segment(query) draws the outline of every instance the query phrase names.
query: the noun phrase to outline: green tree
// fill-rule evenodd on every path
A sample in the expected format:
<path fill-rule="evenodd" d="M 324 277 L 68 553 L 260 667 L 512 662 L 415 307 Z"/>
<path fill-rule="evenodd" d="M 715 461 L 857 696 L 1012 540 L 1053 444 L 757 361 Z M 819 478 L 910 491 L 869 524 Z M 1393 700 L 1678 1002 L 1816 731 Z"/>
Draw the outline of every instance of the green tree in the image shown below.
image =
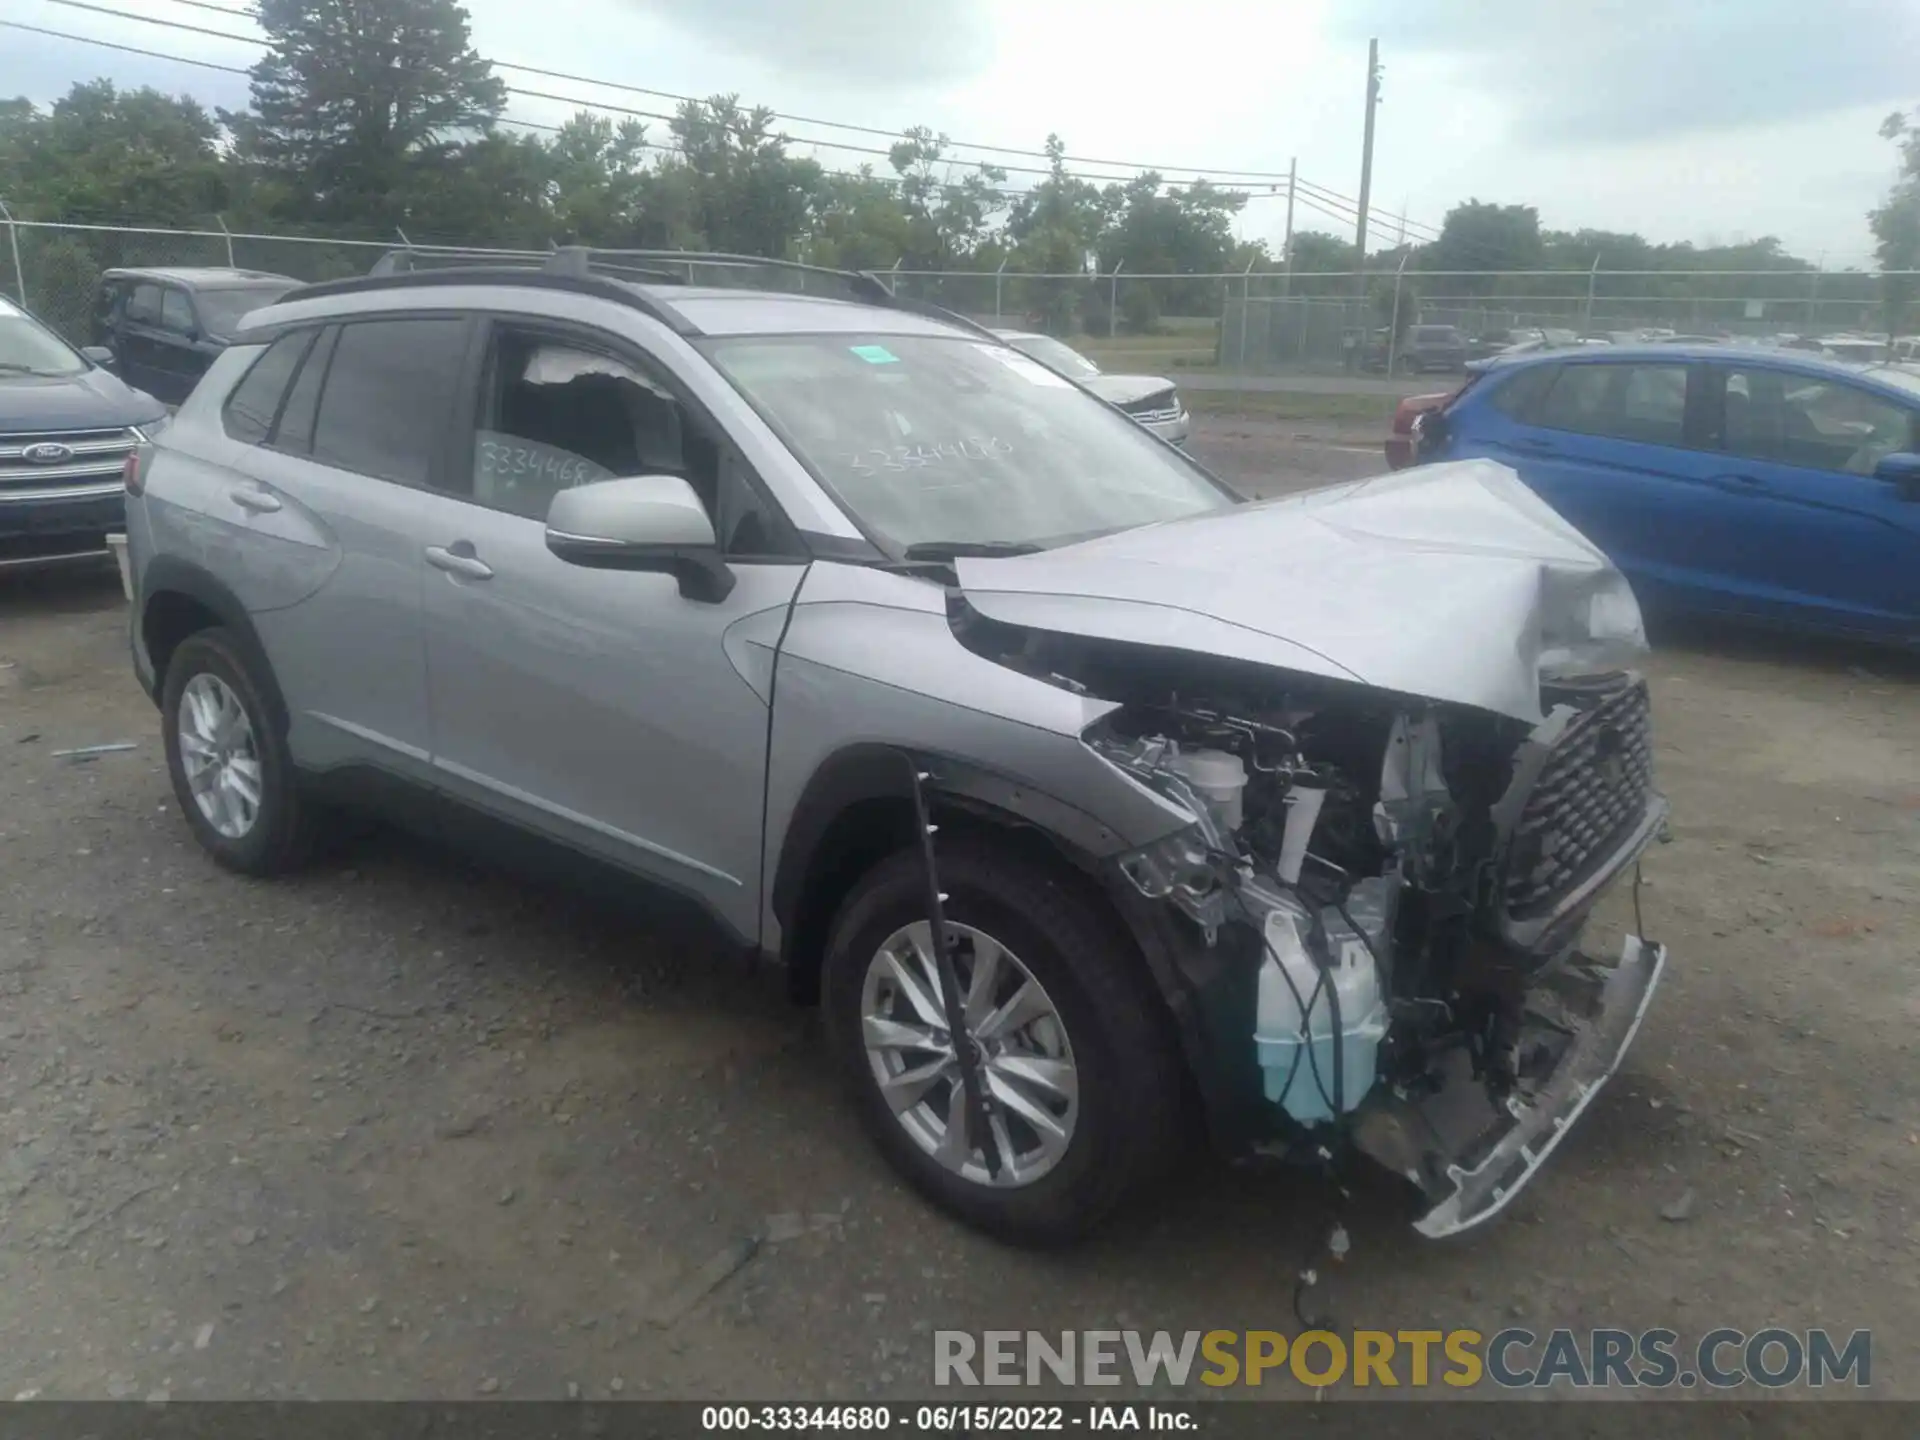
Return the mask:
<path fill-rule="evenodd" d="M 1543 265 L 1544 253 L 1537 209 L 1522 205 L 1500 205 L 1472 199 L 1447 211 L 1439 238 L 1421 249 L 1420 267 L 1429 271 L 1472 272 L 1448 276 L 1445 288 L 1461 294 L 1482 295 L 1496 293 L 1505 282 L 1494 272 L 1532 271 Z"/>
<path fill-rule="evenodd" d="M 229 177 L 218 150 L 219 128 L 206 110 L 190 98 L 169 96 L 149 88 L 121 91 L 105 79 L 76 84 L 44 114 L 23 99 L 0 104 L 0 194 L 20 218 L 186 227 L 210 226 L 230 199 Z"/>
<path fill-rule="evenodd" d="M 963 264 L 974 258 L 988 241 L 994 218 L 1005 206 L 997 187 L 1006 181 L 1005 170 L 983 164 L 954 179 L 954 162 L 947 156 L 948 139 L 923 127 L 912 127 L 891 148 L 889 160 L 898 178 L 893 192 L 906 220 L 905 244 L 897 257 L 905 268 L 937 268 Z"/>
<path fill-rule="evenodd" d="M 296 218 L 393 223 L 400 217 L 408 190 L 448 162 L 463 144 L 488 131 L 506 107 L 506 88 L 471 46 L 467 12 L 456 0 L 259 0 L 256 20 L 268 38 L 269 52 L 252 68 L 252 110 L 221 117 L 233 130 L 239 155 L 279 182 Z"/>
<path fill-rule="evenodd" d="M 642 219 L 645 244 L 787 258 L 802 239 L 821 172 L 817 163 L 788 156 L 786 137 L 773 129 L 774 114 L 762 106 L 743 111 L 737 95 L 720 95 L 703 102 L 683 102 L 669 126 L 675 149 L 649 176 Z"/>
<path fill-rule="evenodd" d="M 641 242 L 641 220 L 651 167 L 646 125 L 634 119 L 613 120 L 583 109 L 570 119 L 546 146 L 556 242 L 633 248 Z"/>
<path fill-rule="evenodd" d="M 1868 220 L 1876 241 L 1876 257 L 1883 272 L 1920 271 L 1920 122 L 1920 116 L 1889 115 L 1880 128 L 1881 137 L 1897 143 L 1900 158 L 1898 175 L 1884 203 L 1870 212 Z M 1915 293 L 1915 279 L 1911 274 L 1883 273 L 1881 300 L 1889 333 L 1902 334 L 1910 322 L 1910 309 Z"/>
<path fill-rule="evenodd" d="M 1066 171 L 1065 142 L 1055 133 L 1045 141 L 1050 174 L 1012 202 L 1005 229 L 1011 246 L 1011 267 L 1031 275 L 1048 277 L 1024 282 L 1019 291 L 1020 303 L 1031 321 L 1057 334 L 1071 330 L 1090 292 L 1085 280 L 1073 278 L 1087 275 L 1111 212 L 1121 199 L 1120 187 L 1112 186 L 1106 191 Z"/>

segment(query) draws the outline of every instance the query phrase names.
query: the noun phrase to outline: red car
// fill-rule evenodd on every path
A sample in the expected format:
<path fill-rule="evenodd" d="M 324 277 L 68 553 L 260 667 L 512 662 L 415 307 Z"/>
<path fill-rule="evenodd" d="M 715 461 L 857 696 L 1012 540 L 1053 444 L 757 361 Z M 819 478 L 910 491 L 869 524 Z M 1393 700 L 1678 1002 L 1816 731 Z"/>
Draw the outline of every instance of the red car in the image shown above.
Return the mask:
<path fill-rule="evenodd" d="M 1391 434 L 1384 443 L 1385 455 L 1390 468 L 1396 470 L 1408 467 L 1416 462 L 1419 421 L 1422 416 L 1443 406 L 1456 394 L 1458 390 L 1408 397 L 1400 401 L 1394 412 Z"/>

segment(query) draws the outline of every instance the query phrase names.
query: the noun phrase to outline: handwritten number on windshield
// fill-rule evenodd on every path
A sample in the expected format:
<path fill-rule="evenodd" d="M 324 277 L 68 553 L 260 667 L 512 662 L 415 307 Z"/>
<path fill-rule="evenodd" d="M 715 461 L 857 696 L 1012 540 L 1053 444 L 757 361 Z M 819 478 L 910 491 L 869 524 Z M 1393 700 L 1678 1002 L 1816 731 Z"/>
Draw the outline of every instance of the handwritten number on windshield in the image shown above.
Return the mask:
<path fill-rule="evenodd" d="M 997 437 L 970 437 L 962 440 L 887 447 L 872 447 L 846 455 L 844 463 L 861 476 L 872 476 L 881 472 L 898 473 L 944 464 L 950 461 L 991 462 L 1004 458 L 1012 453 L 1011 443 Z"/>

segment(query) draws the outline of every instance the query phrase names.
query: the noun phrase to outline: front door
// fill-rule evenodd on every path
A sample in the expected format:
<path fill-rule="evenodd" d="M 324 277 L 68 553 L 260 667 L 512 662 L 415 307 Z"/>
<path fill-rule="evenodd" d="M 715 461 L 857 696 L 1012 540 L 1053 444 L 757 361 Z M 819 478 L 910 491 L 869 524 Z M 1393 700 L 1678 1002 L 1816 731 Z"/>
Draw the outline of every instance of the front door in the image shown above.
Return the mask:
<path fill-rule="evenodd" d="M 664 366 L 614 336 L 500 323 L 494 326 L 474 389 L 471 458 L 444 495 L 429 497 L 423 552 L 433 766 L 443 786 L 463 800 L 690 894 L 747 941 L 757 934 L 771 657 L 805 568 L 801 548 L 723 433 L 687 402 Z M 685 476 L 706 501 L 738 583 L 717 603 L 685 598 L 672 576 L 581 568 L 559 560 L 545 547 L 545 510 L 560 487 L 659 472 Z"/>
<path fill-rule="evenodd" d="M 1872 472 L 1884 455 L 1920 449 L 1920 408 L 1850 381 L 1754 365 L 1716 366 L 1719 453 L 1714 478 L 1724 497 L 1724 524 L 1699 537 L 1709 563 L 1723 575 L 1728 607 L 1783 620 L 1816 618 L 1823 624 L 1892 637 L 1920 632 L 1920 505 Z"/>
<path fill-rule="evenodd" d="M 130 385 L 166 400 L 167 379 L 160 370 L 164 337 L 162 325 L 163 286 L 153 281 L 140 281 L 133 285 L 120 316 L 116 345 L 121 378 Z"/>

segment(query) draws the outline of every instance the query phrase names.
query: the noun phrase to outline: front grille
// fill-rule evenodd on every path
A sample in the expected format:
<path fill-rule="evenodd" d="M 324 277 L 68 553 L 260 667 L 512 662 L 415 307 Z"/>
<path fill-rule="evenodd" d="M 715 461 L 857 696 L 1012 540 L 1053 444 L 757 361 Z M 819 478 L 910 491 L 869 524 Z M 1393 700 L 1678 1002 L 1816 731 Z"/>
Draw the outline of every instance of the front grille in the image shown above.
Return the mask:
<path fill-rule="evenodd" d="M 127 426 L 74 431 L 0 432 L 0 499 L 56 498 L 62 493 L 120 480 L 126 456 L 140 443 L 137 434 Z M 69 454 L 49 461 L 27 459 L 27 452 L 37 447 L 59 446 Z"/>
<path fill-rule="evenodd" d="M 1573 701 L 1581 712 L 1565 730 L 1538 775 L 1515 824 L 1503 890 L 1509 916 L 1524 920 L 1548 910 L 1568 891 L 1589 878 L 1608 859 L 1644 817 L 1653 789 L 1653 761 L 1649 695 L 1644 679 L 1622 676 L 1603 686 L 1576 692 Z"/>
<path fill-rule="evenodd" d="M 1169 423 L 1177 419 L 1181 412 L 1174 389 L 1166 389 L 1122 404 L 1121 408 L 1131 417 L 1143 424 Z"/>

